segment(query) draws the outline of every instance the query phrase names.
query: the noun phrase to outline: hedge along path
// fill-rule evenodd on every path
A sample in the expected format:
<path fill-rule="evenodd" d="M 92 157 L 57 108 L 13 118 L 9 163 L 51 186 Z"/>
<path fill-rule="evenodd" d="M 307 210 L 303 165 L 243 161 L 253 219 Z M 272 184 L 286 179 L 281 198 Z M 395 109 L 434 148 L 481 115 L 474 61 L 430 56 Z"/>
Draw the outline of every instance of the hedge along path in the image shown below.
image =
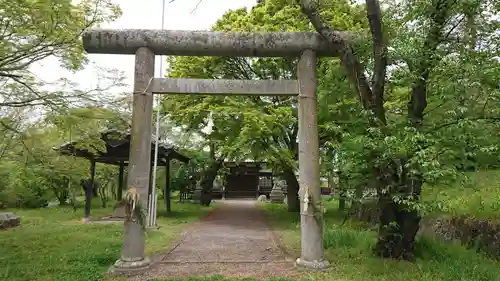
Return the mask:
<path fill-rule="evenodd" d="M 166 278 L 179 277 L 223 275 L 227 277 L 245 277 L 261 279 L 272 277 L 294 277 L 297 273 L 293 260 L 284 253 L 274 232 L 269 228 L 264 213 L 257 208 L 254 200 L 229 201 L 219 201 L 215 210 L 198 222 L 192 225 L 182 234 L 180 239 L 174 245 L 169 252 L 158 256 L 152 267 L 147 271 L 134 277 L 133 280 L 141 281 L 153 278 Z"/>

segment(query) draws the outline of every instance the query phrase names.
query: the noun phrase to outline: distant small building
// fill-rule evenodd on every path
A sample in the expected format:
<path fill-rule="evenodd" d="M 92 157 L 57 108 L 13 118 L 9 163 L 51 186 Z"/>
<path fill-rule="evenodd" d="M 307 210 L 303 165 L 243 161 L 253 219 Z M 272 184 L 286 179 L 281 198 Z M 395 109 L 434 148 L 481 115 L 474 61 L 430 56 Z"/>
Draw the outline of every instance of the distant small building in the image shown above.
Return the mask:
<path fill-rule="evenodd" d="M 248 161 L 246 162 L 224 162 L 224 167 L 229 168 L 229 174 L 225 179 L 226 184 L 224 188 L 224 198 L 228 199 L 247 198 L 257 198 L 258 196 L 263 194 L 269 196 L 270 189 L 266 190 L 269 182 L 272 189 L 272 171 L 265 169 L 266 163 L 264 162 L 258 162 Z M 264 190 L 260 193 L 259 186 L 264 186 Z"/>

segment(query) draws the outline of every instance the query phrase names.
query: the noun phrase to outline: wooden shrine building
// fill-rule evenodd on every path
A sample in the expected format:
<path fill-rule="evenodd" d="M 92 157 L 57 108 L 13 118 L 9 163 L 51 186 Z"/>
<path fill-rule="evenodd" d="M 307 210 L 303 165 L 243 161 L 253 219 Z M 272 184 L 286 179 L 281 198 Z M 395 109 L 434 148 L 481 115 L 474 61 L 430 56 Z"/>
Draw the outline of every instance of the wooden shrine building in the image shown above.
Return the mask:
<path fill-rule="evenodd" d="M 119 172 L 117 196 L 120 200 L 122 197 L 122 192 L 124 188 L 124 170 L 129 162 L 131 136 L 130 131 L 122 132 L 115 130 L 107 130 L 100 133 L 100 137 L 105 147 L 104 151 L 96 147 L 86 147 L 82 144 L 88 138 L 81 138 L 71 142 L 66 143 L 55 149 L 60 153 L 64 155 L 71 155 L 88 159 L 91 163 L 90 174 L 90 184 L 85 193 L 86 197 L 85 208 L 85 218 L 90 217 L 90 209 L 92 197 L 92 188 L 95 182 L 95 177 L 96 163 L 101 163 L 115 165 L 119 166 Z M 190 159 L 177 151 L 173 147 L 160 143 L 158 146 L 158 161 L 157 166 L 166 166 L 165 199 L 165 204 L 168 212 L 171 210 L 170 201 L 170 160 L 175 159 L 184 163 L 188 163 Z M 153 136 L 151 142 L 151 160 L 150 183 L 149 195 L 152 191 L 152 171 L 154 163 L 155 147 L 155 142 L 156 138 Z"/>
<path fill-rule="evenodd" d="M 229 168 L 229 173 L 226 178 L 226 182 L 224 190 L 224 198 L 229 199 L 256 198 L 260 195 L 264 195 L 268 196 L 272 188 L 272 172 L 264 169 L 267 163 L 263 162 L 243 162 L 239 163 L 233 162 L 225 162 L 224 167 Z"/>

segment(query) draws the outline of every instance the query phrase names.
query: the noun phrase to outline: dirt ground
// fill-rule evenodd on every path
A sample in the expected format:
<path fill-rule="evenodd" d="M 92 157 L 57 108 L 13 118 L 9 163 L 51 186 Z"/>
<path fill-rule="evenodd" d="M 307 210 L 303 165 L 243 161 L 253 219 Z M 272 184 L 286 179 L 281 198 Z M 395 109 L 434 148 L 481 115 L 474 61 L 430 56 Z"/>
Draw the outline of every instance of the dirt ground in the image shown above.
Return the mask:
<path fill-rule="evenodd" d="M 150 270 L 132 279 L 140 281 L 155 278 L 168 278 L 194 276 L 202 276 L 223 275 L 227 277 L 251 277 L 260 279 L 272 277 L 292 277 L 298 273 L 294 271 L 294 261 L 285 255 L 281 249 L 276 234 L 269 228 L 264 215 L 256 206 L 256 201 L 244 200 L 232 201 L 217 201 L 217 208 L 205 218 L 189 227 L 181 236 L 168 253 L 156 257 L 155 262 Z"/>

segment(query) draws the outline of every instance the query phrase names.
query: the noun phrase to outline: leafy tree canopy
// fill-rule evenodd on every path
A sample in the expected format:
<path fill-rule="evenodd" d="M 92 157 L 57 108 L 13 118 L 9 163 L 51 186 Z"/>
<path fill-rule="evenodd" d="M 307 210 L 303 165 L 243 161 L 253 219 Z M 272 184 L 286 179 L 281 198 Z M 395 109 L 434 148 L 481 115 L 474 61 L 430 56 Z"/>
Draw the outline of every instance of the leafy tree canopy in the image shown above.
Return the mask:
<path fill-rule="evenodd" d="M 94 27 L 106 22 L 113 21 L 122 14 L 120 8 L 108 0 L 82 0 L 77 2 L 69 0 L 51 0 L 35 1 L 24 0 L 13 3 L 9 1 L 0 1 L 0 82 L 2 86 L 0 93 L 0 110 L 6 110 L 11 107 L 42 106 L 58 107 L 62 104 L 75 101 L 75 92 L 69 93 L 60 89 L 72 87 L 64 80 L 52 87 L 60 91 L 47 90 L 43 87 L 46 83 L 38 79 L 29 71 L 29 67 L 34 63 L 50 57 L 56 57 L 64 68 L 73 71 L 82 69 L 87 61 L 81 40 L 81 34 L 86 28 Z M 78 97 L 82 98 L 87 93 L 79 93 Z"/>

